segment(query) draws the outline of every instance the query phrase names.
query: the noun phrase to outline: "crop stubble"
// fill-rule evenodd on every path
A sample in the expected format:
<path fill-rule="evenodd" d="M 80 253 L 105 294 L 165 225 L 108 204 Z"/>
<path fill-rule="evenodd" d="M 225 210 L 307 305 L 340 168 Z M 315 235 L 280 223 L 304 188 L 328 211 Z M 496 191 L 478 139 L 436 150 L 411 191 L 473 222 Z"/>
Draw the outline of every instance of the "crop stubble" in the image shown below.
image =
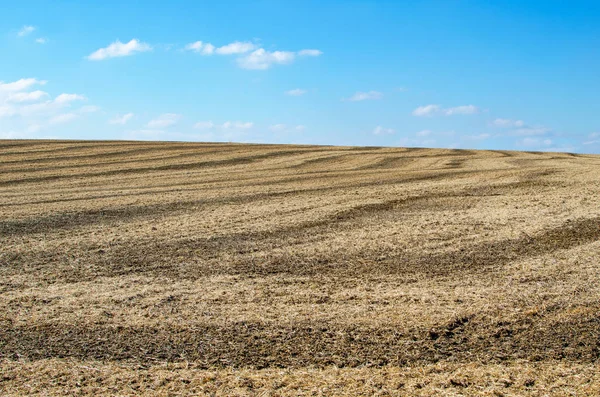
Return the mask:
<path fill-rule="evenodd" d="M 363 394 L 398 395 L 481 394 L 494 395 L 595 394 L 599 391 L 600 323 L 600 196 L 600 157 L 569 154 L 420 149 L 175 143 L 43 141 L 1 141 L 0 146 L 0 349 L 2 394 L 117 394 L 324 395 Z"/>

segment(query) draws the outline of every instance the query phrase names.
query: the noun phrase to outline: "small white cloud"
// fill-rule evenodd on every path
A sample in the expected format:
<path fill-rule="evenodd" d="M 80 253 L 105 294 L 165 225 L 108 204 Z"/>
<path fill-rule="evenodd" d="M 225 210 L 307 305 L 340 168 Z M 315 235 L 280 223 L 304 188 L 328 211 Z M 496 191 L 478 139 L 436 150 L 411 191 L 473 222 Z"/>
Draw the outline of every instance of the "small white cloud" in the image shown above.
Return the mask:
<path fill-rule="evenodd" d="M 303 125 L 297 125 L 295 128 L 295 130 L 301 132 L 305 130 L 307 128 Z"/>
<path fill-rule="evenodd" d="M 214 127 L 214 123 L 211 121 L 200 121 L 195 124 L 194 127 L 196 129 L 204 130 L 211 129 Z"/>
<path fill-rule="evenodd" d="M 300 56 L 309 56 L 314 57 L 322 55 L 323 53 L 322 51 L 315 49 L 304 49 L 298 52 L 299 57 Z"/>
<path fill-rule="evenodd" d="M 249 129 L 253 127 L 254 123 L 252 122 L 229 121 L 226 121 L 221 127 L 224 129 Z"/>
<path fill-rule="evenodd" d="M 201 41 L 195 41 L 197 42 L 190 43 L 186 45 L 184 49 L 187 50 L 191 51 L 198 52 L 201 50 L 203 46 L 203 42 Z"/>
<path fill-rule="evenodd" d="M 429 130 L 423 130 L 416 133 L 416 135 L 420 137 L 425 137 L 430 135 L 431 133 L 431 131 Z"/>
<path fill-rule="evenodd" d="M 35 40 L 35 42 L 39 44 L 44 44 L 48 42 L 47 38 L 40 37 Z"/>
<path fill-rule="evenodd" d="M 430 105 L 422 106 L 415 109 L 412 113 L 414 116 L 421 117 L 427 117 L 436 115 L 440 114 L 448 116 L 457 115 L 468 115 L 475 114 L 480 112 L 479 108 L 473 105 L 466 105 L 449 108 L 443 108 L 439 105 L 431 104 Z"/>
<path fill-rule="evenodd" d="M 375 135 L 385 135 L 394 134 L 395 132 L 395 130 L 390 128 L 383 128 L 382 126 L 378 126 L 371 132 Z"/>
<path fill-rule="evenodd" d="M 71 121 L 78 117 L 77 116 L 77 115 L 73 113 L 68 113 L 64 114 L 60 114 L 51 118 L 49 121 L 49 124 L 63 124 Z"/>
<path fill-rule="evenodd" d="M 253 43 L 247 42 L 241 42 L 237 41 L 218 48 L 214 51 L 218 54 L 222 55 L 243 54 L 252 51 L 257 47 Z"/>
<path fill-rule="evenodd" d="M 46 84 L 46 81 L 40 80 L 33 78 L 24 78 L 26 79 L 21 79 L 11 83 L 5 83 L 0 80 L 0 92 L 16 92 L 25 90 L 36 84 L 42 85 Z"/>
<path fill-rule="evenodd" d="M 59 96 L 55 98 L 54 102 L 58 104 L 65 104 L 69 103 L 73 101 L 83 100 L 87 99 L 83 96 L 78 94 L 68 94 L 64 93 L 59 95 Z"/>
<path fill-rule="evenodd" d="M 301 96 L 307 93 L 307 90 L 306 90 L 298 88 L 296 89 L 294 89 L 286 91 L 285 94 L 289 96 Z"/>
<path fill-rule="evenodd" d="M 449 116 L 454 115 L 469 115 L 479 113 L 479 108 L 473 105 L 463 105 L 465 106 L 460 106 L 446 109 L 444 110 L 444 114 Z"/>
<path fill-rule="evenodd" d="M 152 48 L 149 44 L 143 43 L 136 39 L 132 39 L 127 43 L 123 43 L 118 40 L 108 46 L 104 48 L 101 48 L 89 55 L 87 59 L 95 61 L 102 60 L 115 57 L 120 57 L 129 56 L 139 52 L 143 52 L 150 51 Z"/>
<path fill-rule="evenodd" d="M 239 58 L 237 61 L 239 66 L 244 69 L 255 70 L 264 70 L 268 69 L 273 65 L 280 65 L 292 63 L 296 55 L 292 52 L 286 51 L 278 51 L 270 52 L 260 48 L 243 57 Z"/>
<path fill-rule="evenodd" d="M 184 49 L 190 51 L 197 52 L 203 55 L 211 55 L 213 54 L 215 50 L 215 46 L 209 43 L 204 43 L 201 41 L 196 41 L 196 42 L 186 45 Z"/>
<path fill-rule="evenodd" d="M 595 132 L 588 135 L 589 138 L 593 138 L 600 137 L 600 132 Z"/>
<path fill-rule="evenodd" d="M 118 125 L 124 125 L 135 116 L 134 115 L 133 113 L 125 113 L 127 114 L 117 116 L 109 121 L 109 124 Z"/>
<path fill-rule="evenodd" d="M 517 127 L 522 127 L 526 124 L 521 120 L 516 120 L 497 118 L 492 123 L 494 126 L 506 128 Z"/>
<path fill-rule="evenodd" d="M 352 96 L 347 99 L 349 101 L 357 101 L 372 100 L 376 100 L 380 99 L 384 96 L 381 92 L 375 91 L 371 91 L 367 92 L 357 92 Z"/>
<path fill-rule="evenodd" d="M 440 105 L 430 104 L 431 105 L 421 106 L 415 109 L 412 113 L 414 116 L 421 117 L 431 116 L 436 113 L 440 111 Z"/>
<path fill-rule="evenodd" d="M 37 29 L 33 26 L 29 25 L 24 25 L 18 33 L 18 34 L 19 37 L 23 37 L 28 35 Z"/>
<path fill-rule="evenodd" d="M 50 95 L 46 92 L 37 90 L 30 92 L 17 92 L 8 96 L 7 101 L 10 102 L 17 103 L 37 101 Z"/>
<path fill-rule="evenodd" d="M 263 48 L 258 48 L 256 44 L 249 42 L 236 41 L 222 46 L 218 48 L 209 43 L 203 43 L 201 40 L 185 45 L 184 50 L 197 52 L 206 55 L 216 54 L 223 55 L 238 55 L 237 63 L 240 68 L 252 70 L 265 70 L 275 65 L 280 65 L 291 64 L 297 57 L 314 57 L 322 55 L 322 51 L 315 49 L 304 49 L 298 52 L 286 51 L 268 51 Z"/>
<path fill-rule="evenodd" d="M 177 123 L 180 119 L 182 115 L 171 113 L 166 113 L 159 116 L 159 117 L 148 122 L 147 127 L 151 129 L 159 129 L 168 127 L 173 125 Z"/>

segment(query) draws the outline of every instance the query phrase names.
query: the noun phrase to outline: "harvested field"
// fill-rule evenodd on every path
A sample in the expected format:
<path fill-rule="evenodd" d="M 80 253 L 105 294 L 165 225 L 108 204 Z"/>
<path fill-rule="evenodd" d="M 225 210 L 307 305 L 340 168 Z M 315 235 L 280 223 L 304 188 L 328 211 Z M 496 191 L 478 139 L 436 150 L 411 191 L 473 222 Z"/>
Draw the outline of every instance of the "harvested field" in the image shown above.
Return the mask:
<path fill-rule="evenodd" d="M 480 395 L 497 396 L 600 395 L 600 156 L 500 151 L 146 142 L 0 141 L 0 395 L 374 395 L 389 396 Z"/>

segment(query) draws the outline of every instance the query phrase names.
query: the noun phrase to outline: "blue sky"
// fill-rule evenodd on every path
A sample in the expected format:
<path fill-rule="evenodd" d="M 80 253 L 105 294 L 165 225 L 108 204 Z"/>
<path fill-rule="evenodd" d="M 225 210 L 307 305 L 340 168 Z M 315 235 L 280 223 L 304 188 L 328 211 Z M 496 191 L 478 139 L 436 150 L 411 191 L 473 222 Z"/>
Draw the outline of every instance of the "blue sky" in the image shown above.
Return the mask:
<path fill-rule="evenodd" d="M 600 2 L 596 1 L 312 1 L 54 1 L 1 0 L 0 29 L 0 138 L 130 139 L 288 143 L 534 150 L 600 153 Z"/>

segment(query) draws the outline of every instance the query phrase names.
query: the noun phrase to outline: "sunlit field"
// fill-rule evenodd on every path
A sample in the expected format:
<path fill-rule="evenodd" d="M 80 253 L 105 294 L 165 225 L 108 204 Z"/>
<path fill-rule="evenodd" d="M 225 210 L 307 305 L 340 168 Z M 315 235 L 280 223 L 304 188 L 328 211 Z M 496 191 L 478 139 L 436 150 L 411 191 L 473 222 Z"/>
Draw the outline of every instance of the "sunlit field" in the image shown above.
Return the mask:
<path fill-rule="evenodd" d="M 268 395 L 493 396 L 600 395 L 600 156 L 555 153 L 397 148 L 144 142 L 0 141 L 0 395 Z"/>

